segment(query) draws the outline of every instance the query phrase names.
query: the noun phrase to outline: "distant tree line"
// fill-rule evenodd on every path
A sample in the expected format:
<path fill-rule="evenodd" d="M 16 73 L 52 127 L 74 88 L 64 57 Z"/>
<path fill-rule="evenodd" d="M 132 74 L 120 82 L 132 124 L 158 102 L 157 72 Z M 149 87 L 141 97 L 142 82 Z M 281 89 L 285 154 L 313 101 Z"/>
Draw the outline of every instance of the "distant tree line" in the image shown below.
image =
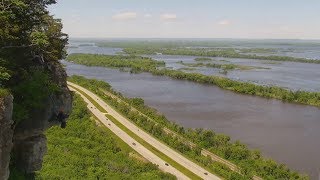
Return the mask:
<path fill-rule="evenodd" d="M 179 64 L 190 67 L 202 67 L 215 68 L 225 70 L 225 71 L 230 70 L 236 70 L 236 69 L 240 70 L 244 70 L 261 69 L 271 69 L 269 68 L 254 66 L 250 66 L 234 64 L 230 63 L 226 64 L 210 63 L 205 63 L 201 62 L 197 63 L 185 63 L 182 61 L 178 61 L 180 62 L 176 62 Z"/>
<path fill-rule="evenodd" d="M 215 49 L 213 50 L 205 48 L 189 49 L 191 48 L 125 48 L 123 51 L 128 54 L 134 55 L 132 54 L 138 55 L 151 54 L 160 53 L 168 55 L 182 55 L 195 56 L 216 57 L 234 58 L 249 59 L 263 60 L 282 61 L 296 62 L 307 63 L 311 63 L 320 64 L 320 60 L 301 58 L 285 56 L 278 56 L 274 55 L 266 56 L 259 56 L 255 54 L 251 54 L 241 53 L 232 48 L 222 49 Z"/>
<path fill-rule="evenodd" d="M 264 86 L 246 82 L 237 81 L 222 77 L 216 76 L 211 76 L 205 75 L 198 73 L 191 73 L 185 72 L 178 70 L 172 70 L 164 68 L 165 64 L 163 61 L 157 61 L 150 58 L 135 56 L 102 55 L 86 54 L 72 54 L 67 57 L 67 61 L 72 61 L 76 63 L 85 65 L 90 66 L 98 66 L 116 68 L 124 67 L 132 69 L 130 71 L 135 73 L 142 72 L 148 72 L 158 76 L 167 76 L 175 79 L 186 80 L 199 83 L 216 85 L 221 88 L 239 93 L 277 99 L 287 102 L 304 104 L 309 105 L 316 106 L 320 106 L 320 92 L 294 91 L 288 90 L 280 87 L 272 86 Z"/>

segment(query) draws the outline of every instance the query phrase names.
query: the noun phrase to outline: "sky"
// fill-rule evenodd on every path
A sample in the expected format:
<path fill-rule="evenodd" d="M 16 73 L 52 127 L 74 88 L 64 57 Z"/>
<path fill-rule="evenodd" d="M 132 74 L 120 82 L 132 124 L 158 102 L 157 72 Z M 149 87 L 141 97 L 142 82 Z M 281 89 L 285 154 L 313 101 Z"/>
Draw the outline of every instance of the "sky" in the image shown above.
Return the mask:
<path fill-rule="evenodd" d="M 71 38 L 233 38 L 266 39 L 320 39 L 320 0 L 57 0 L 57 4 L 49 6 L 49 11 L 57 18 L 62 19 L 64 26 L 64 32 L 68 33 Z"/>

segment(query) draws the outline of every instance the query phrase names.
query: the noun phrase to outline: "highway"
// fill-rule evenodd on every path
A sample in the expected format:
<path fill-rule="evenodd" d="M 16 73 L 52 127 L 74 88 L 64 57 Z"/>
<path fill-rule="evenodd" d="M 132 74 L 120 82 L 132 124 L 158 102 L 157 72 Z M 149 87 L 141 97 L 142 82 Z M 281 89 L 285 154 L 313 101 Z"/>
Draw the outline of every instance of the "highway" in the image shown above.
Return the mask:
<path fill-rule="evenodd" d="M 189 179 L 188 177 L 173 167 L 171 166 L 165 166 L 166 162 L 164 161 L 139 143 L 118 127 L 111 121 L 106 118 L 105 113 L 103 113 L 96 108 L 86 97 L 72 87 L 68 88 L 72 91 L 74 91 L 80 95 L 88 105 L 87 106 L 88 108 L 99 121 L 108 128 L 116 135 L 132 148 L 138 153 L 150 162 L 154 164 L 158 165 L 159 169 L 160 169 L 165 172 L 175 175 L 177 178 L 182 180 Z"/>
<path fill-rule="evenodd" d="M 210 157 L 213 161 L 219 162 L 227 166 L 233 171 L 241 174 L 240 168 L 238 167 L 234 164 L 229 161 L 226 160 L 209 151 L 205 149 L 202 149 L 201 152 L 202 155 L 206 157 Z M 165 127 L 163 129 L 166 133 L 178 138 L 184 141 L 186 145 L 187 145 L 192 148 L 196 147 L 197 145 L 186 139 L 182 137 L 175 132 Z M 115 98 L 120 102 L 124 103 L 128 105 L 128 103 L 124 101 L 120 98 L 109 92 L 105 90 L 101 89 L 102 92 L 109 96 L 113 98 Z M 135 108 L 131 106 L 131 110 L 138 112 L 141 115 L 145 117 L 149 120 L 154 122 L 157 123 L 152 119 Z M 262 178 L 258 176 L 254 175 L 252 179 L 255 180 L 262 180 Z"/>
<path fill-rule="evenodd" d="M 192 172 L 203 179 L 214 180 L 220 179 L 220 178 L 213 174 L 209 172 L 200 166 L 196 164 L 169 147 L 152 136 L 137 126 L 117 112 L 111 107 L 103 101 L 103 100 L 93 93 L 82 87 L 70 82 L 68 82 L 68 84 L 80 90 L 85 93 L 93 99 L 112 116 L 116 119 L 122 124 L 128 128 L 128 129 L 141 138 L 170 158 L 186 168 L 190 171 Z M 179 176 L 175 174 L 177 170 L 176 169 L 175 173 L 171 173 L 175 175 L 180 179 L 187 179 L 187 177 L 182 177 L 180 174 Z M 107 119 L 104 115 L 104 114 L 100 112 L 101 118 L 102 118 L 106 120 Z M 161 162 L 164 166 L 165 165 L 163 161 Z M 99 112 L 97 111 L 99 110 L 95 109 L 93 110 Z M 160 166 L 159 164 L 159 168 L 161 169 Z M 91 104 L 93 107 L 92 103 Z"/>

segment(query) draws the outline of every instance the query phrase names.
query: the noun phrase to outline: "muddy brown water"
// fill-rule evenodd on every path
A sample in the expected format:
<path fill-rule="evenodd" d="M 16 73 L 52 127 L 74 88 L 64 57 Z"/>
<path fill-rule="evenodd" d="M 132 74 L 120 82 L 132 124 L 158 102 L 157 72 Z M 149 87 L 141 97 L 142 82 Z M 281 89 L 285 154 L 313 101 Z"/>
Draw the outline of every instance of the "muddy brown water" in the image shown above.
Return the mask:
<path fill-rule="evenodd" d="M 238 94 L 218 88 L 218 87 L 190 82 L 177 80 L 165 77 L 158 77 L 147 73 L 137 74 L 131 74 L 113 69 L 98 67 L 89 67 L 75 64 L 63 61 L 66 66 L 68 75 L 80 75 L 105 81 L 111 84 L 115 90 L 119 91 L 129 97 L 140 97 L 144 99 L 147 105 L 155 108 L 167 116 L 169 120 L 173 121 L 185 127 L 213 129 L 216 132 L 228 135 L 234 140 L 239 140 L 253 149 L 260 149 L 265 156 L 270 157 L 278 162 L 287 164 L 291 168 L 310 175 L 313 179 L 317 179 L 320 167 L 320 109 L 316 107 L 294 104 L 284 103 L 277 100 L 270 100 L 262 98 Z"/>

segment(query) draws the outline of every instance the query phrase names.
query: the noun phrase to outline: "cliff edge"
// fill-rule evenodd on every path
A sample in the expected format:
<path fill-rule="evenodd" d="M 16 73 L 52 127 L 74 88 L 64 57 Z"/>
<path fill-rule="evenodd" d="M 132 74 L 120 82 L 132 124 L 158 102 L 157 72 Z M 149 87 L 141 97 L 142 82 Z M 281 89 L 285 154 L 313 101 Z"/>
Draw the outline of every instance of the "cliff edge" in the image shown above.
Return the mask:
<path fill-rule="evenodd" d="M 5 97 L 0 97 L 0 175 L 0 179 L 8 179 L 9 173 L 9 167 L 10 159 L 16 168 L 22 172 L 28 174 L 33 173 L 41 169 L 43 157 L 47 150 L 45 130 L 55 125 L 60 125 L 60 123 L 54 119 L 59 111 L 63 110 L 66 113 L 70 113 L 72 106 L 72 97 L 71 93 L 67 87 L 66 80 L 67 76 L 65 71 L 59 62 L 51 62 L 39 67 L 50 73 L 53 82 L 58 85 L 60 91 L 57 93 L 52 94 L 44 101 L 45 107 L 41 109 L 34 109 L 30 115 L 29 113 L 29 118 L 15 125 L 12 119 L 13 105 L 14 98 L 10 95 Z"/>
<path fill-rule="evenodd" d="M 9 175 L 9 170 L 10 156 L 11 150 L 13 146 L 12 137 L 13 139 L 13 127 L 12 129 L 13 122 L 12 118 L 13 102 L 13 98 L 11 95 L 7 95 L 9 96 L 0 97 L 0 178 L 1 180 L 6 179 L 8 179 Z"/>

